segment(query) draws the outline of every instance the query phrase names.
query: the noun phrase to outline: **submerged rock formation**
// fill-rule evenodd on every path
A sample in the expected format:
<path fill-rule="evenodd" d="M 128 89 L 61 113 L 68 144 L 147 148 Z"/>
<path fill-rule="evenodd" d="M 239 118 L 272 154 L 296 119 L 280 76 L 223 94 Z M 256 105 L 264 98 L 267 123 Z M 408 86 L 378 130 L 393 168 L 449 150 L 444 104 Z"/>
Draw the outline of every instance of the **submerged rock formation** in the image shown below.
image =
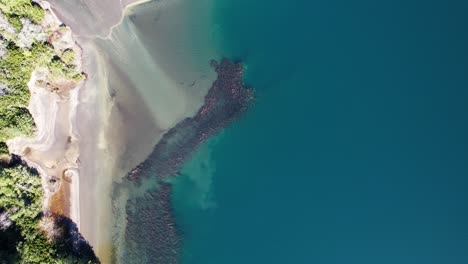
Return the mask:
<path fill-rule="evenodd" d="M 127 228 L 125 236 L 126 241 L 130 241 L 135 243 L 126 243 L 125 253 L 122 258 L 118 263 L 128 263 L 132 260 L 137 260 L 147 263 L 158 263 L 167 264 L 178 263 L 181 244 L 181 240 L 175 224 L 174 217 L 171 207 L 171 198 L 172 188 L 170 184 L 165 183 L 161 183 L 159 188 L 148 192 L 145 196 L 129 201 L 127 206 L 128 210 L 133 212 L 128 215 L 128 219 Z"/>
<path fill-rule="evenodd" d="M 243 70 L 242 64 L 233 62 L 227 59 L 222 59 L 220 63 L 214 61 L 210 62 L 218 74 L 218 78 L 213 84 L 205 98 L 205 103 L 194 117 L 185 119 L 165 134 L 148 159 L 129 174 L 129 178 L 133 181 L 138 180 L 142 177 L 141 171 L 151 172 L 161 179 L 168 177 L 177 175 L 179 169 L 182 164 L 196 148 L 208 138 L 226 126 L 247 109 L 253 98 L 253 90 L 245 88 L 242 80 Z"/>
<path fill-rule="evenodd" d="M 218 78 L 213 84 L 205 98 L 205 104 L 194 117 L 185 119 L 166 133 L 147 160 L 128 174 L 126 181 L 115 190 L 134 184 L 138 185 L 148 178 L 157 177 L 159 184 L 155 189 L 147 192 L 141 197 L 130 199 L 126 206 L 127 226 L 125 232 L 125 253 L 121 255 L 119 261 L 123 263 L 130 260 L 132 256 L 139 256 L 139 258 L 166 264 L 178 263 L 181 243 L 180 234 L 176 228 L 171 205 L 171 186 L 163 180 L 177 175 L 184 161 L 188 159 L 195 149 L 208 138 L 221 130 L 247 109 L 253 99 L 253 91 L 245 87 L 242 80 L 243 70 L 242 64 L 233 62 L 224 58 L 221 62 L 212 61 L 212 65 L 218 74 Z"/>

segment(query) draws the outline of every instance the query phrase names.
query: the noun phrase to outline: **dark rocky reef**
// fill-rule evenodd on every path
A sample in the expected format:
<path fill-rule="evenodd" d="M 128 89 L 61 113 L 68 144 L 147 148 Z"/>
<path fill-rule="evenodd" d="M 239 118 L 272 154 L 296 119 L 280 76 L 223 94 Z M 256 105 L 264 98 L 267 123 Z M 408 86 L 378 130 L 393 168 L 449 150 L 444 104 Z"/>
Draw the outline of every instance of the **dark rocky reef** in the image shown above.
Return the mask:
<path fill-rule="evenodd" d="M 126 241 L 131 241 L 137 243 L 127 243 L 125 250 L 124 260 L 131 261 L 137 260 L 146 263 L 156 263 L 167 264 L 178 263 L 179 252 L 181 241 L 175 226 L 174 219 L 171 207 L 171 185 L 162 182 L 158 189 L 149 191 L 144 197 L 129 201 L 127 207 L 133 210 L 129 210 L 129 214 L 126 233 Z"/>
<path fill-rule="evenodd" d="M 171 206 L 171 186 L 163 180 L 177 175 L 184 161 L 188 159 L 195 149 L 207 139 L 225 127 L 246 110 L 253 100 L 253 91 L 245 87 L 242 80 L 243 72 L 243 64 L 224 59 L 220 62 L 212 61 L 211 65 L 215 68 L 218 76 L 205 98 L 205 103 L 194 117 L 185 119 L 168 131 L 157 145 L 147 160 L 132 171 L 127 177 L 127 182 L 139 183 L 147 177 L 157 177 L 160 181 L 158 189 L 148 192 L 145 196 L 128 202 L 127 209 L 127 217 L 128 223 L 126 233 L 126 241 L 133 241 L 127 245 L 138 245 L 124 258 L 131 260 L 131 255 L 138 251 L 145 255 L 145 259 L 152 263 L 172 264 L 179 262 L 181 242 L 180 235 L 175 226 L 175 222 Z"/>
<path fill-rule="evenodd" d="M 134 181 L 139 179 L 146 173 L 155 174 L 162 179 L 168 177 L 177 175 L 180 167 L 183 163 L 195 149 L 208 138 L 221 130 L 247 109 L 253 99 L 253 91 L 245 87 L 242 80 L 243 72 L 243 67 L 241 63 L 232 62 L 228 59 L 224 59 L 219 63 L 213 60 L 211 64 L 215 69 L 218 74 L 218 78 L 213 84 L 205 98 L 205 102 L 203 106 L 193 118 L 187 118 L 168 131 L 157 145 L 147 160 L 136 168 L 129 174 L 129 178 Z"/>

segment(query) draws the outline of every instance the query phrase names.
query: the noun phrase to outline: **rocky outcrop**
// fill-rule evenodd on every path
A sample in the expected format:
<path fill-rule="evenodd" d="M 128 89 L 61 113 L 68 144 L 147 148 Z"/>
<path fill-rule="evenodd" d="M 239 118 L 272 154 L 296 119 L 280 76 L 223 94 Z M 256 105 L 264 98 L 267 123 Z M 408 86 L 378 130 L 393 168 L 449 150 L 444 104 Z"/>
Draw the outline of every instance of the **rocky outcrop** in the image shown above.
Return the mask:
<path fill-rule="evenodd" d="M 0 83 L 0 96 L 2 96 L 6 94 L 7 92 L 8 86 L 6 84 Z"/>
<path fill-rule="evenodd" d="M 2 12 L 0 12 L 0 33 L 6 40 L 10 41 L 14 39 L 14 37 L 16 34 L 15 28 L 10 24 Z"/>
<path fill-rule="evenodd" d="M 48 35 L 41 26 L 33 23 L 29 19 L 25 18 L 21 18 L 21 22 L 22 26 L 21 30 L 18 35 L 17 43 L 18 47 L 22 48 L 26 48 L 30 49 L 35 42 L 45 42 L 47 39 Z"/>

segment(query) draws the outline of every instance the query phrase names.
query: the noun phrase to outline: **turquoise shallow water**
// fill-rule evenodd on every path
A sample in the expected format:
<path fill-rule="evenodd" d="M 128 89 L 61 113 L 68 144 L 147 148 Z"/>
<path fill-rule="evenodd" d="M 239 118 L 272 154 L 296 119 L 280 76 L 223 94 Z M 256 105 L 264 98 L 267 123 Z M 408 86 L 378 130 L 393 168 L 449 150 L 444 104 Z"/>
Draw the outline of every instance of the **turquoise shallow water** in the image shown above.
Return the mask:
<path fill-rule="evenodd" d="M 179 225 L 184 235 L 183 264 L 317 263 L 392 263 L 468 263 L 468 48 L 467 24 L 468 1 L 339 1 L 276 1 L 224 0 L 217 3 L 213 28 L 221 53 L 229 57 L 243 60 L 247 64 L 246 83 L 257 91 L 255 107 L 220 135 L 205 144 L 185 166 L 175 185 L 174 204 Z"/>

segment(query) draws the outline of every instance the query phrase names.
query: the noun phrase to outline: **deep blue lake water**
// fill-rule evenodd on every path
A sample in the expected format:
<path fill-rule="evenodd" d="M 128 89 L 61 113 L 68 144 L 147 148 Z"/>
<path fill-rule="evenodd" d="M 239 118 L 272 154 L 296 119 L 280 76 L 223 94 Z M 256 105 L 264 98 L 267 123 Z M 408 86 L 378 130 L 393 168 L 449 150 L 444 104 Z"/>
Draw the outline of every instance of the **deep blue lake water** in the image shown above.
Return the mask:
<path fill-rule="evenodd" d="M 184 264 L 400 264 L 468 264 L 468 15 L 468 1 L 443 1 L 300 0 L 282 1 L 222 0 L 216 3 L 213 30 L 221 53 L 231 58 L 242 60 L 247 66 L 245 82 L 256 91 L 256 104 L 241 118 L 201 148 L 185 166 L 175 186 L 174 203 L 179 226 L 184 234 Z"/>

